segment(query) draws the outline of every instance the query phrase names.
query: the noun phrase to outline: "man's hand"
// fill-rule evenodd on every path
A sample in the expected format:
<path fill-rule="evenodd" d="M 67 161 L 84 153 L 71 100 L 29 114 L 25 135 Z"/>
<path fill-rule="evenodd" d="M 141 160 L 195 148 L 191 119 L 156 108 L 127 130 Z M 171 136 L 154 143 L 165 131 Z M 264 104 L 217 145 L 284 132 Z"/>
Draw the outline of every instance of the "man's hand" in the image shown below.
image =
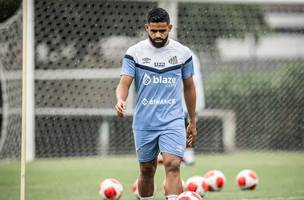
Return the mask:
<path fill-rule="evenodd" d="M 127 98 L 130 86 L 133 80 L 133 77 L 126 75 L 122 75 L 119 83 L 116 89 L 116 96 L 117 102 L 115 106 L 115 108 L 117 112 L 117 116 L 120 117 L 124 117 L 125 115 L 126 106 L 126 102 L 125 102 Z"/>
<path fill-rule="evenodd" d="M 187 144 L 186 142 L 187 147 L 193 147 L 193 146 L 195 143 L 197 133 L 196 126 L 196 122 L 191 122 L 191 120 L 188 124 L 187 129 Z"/>
<path fill-rule="evenodd" d="M 124 117 L 125 115 L 126 106 L 126 102 L 122 100 L 118 100 L 116 106 L 115 104 L 115 108 L 117 112 L 117 116 L 120 117 Z"/>

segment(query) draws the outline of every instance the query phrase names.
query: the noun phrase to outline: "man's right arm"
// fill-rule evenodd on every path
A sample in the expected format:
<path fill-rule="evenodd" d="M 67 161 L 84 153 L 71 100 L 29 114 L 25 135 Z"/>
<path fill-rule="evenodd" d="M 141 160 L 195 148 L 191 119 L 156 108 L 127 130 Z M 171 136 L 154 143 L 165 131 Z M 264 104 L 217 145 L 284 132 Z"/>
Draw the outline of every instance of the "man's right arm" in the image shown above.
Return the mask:
<path fill-rule="evenodd" d="M 133 77 L 126 75 L 122 75 L 120 79 L 120 81 L 117 87 L 116 92 L 117 104 L 116 102 L 115 108 L 117 112 L 117 116 L 120 117 L 124 117 L 125 113 L 126 105 L 126 100 L 128 96 L 130 85 L 132 84 L 133 78 Z"/>

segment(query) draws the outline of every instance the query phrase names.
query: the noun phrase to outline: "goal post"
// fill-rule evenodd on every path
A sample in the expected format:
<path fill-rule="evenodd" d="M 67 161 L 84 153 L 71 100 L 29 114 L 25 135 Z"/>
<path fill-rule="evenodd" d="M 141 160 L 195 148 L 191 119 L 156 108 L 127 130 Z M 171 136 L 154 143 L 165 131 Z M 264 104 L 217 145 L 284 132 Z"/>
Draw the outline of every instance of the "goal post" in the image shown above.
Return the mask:
<path fill-rule="evenodd" d="M 235 141 L 236 121 L 235 113 L 231 110 L 210 109 L 205 109 L 200 113 L 198 113 L 198 116 L 202 118 L 217 118 L 221 120 L 223 125 L 223 135 L 222 137 L 223 141 L 223 145 L 226 152 L 234 152 L 236 149 Z"/>
<path fill-rule="evenodd" d="M 21 163 L 20 186 L 20 200 L 25 200 L 25 186 L 26 166 L 26 162 L 34 159 L 35 155 L 35 150 L 34 117 L 34 107 L 35 102 L 34 97 L 34 10 L 33 6 L 34 6 L 33 0 L 23 0 L 22 5 L 22 20 L 23 24 L 22 28 L 23 32 L 22 37 L 22 97 L 22 103 L 21 142 Z"/>
<path fill-rule="evenodd" d="M 34 34 L 34 0 L 24 0 L 23 3 L 23 53 L 22 76 L 22 136 L 24 139 L 22 139 L 22 146 L 26 144 L 25 148 L 26 156 L 26 161 L 32 161 L 35 157 L 35 119 L 34 115 L 35 111 L 34 85 L 34 72 L 35 68 L 34 55 L 34 45 L 35 41 Z M 26 140 L 25 144 L 23 140 Z"/>

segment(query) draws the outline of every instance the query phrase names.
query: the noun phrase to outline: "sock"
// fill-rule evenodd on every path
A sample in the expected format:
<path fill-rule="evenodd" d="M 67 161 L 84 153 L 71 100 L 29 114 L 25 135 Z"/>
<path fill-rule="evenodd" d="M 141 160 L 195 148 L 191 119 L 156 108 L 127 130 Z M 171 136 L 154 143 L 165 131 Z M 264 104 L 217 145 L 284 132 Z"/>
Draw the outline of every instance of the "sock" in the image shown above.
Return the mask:
<path fill-rule="evenodd" d="M 140 200 L 153 200 L 153 196 L 149 196 L 151 197 L 139 197 Z"/>
<path fill-rule="evenodd" d="M 194 149 L 192 148 L 186 148 L 185 151 L 183 159 L 186 165 L 187 164 L 193 164 L 194 162 Z"/>
<path fill-rule="evenodd" d="M 178 196 L 179 195 L 167 195 L 166 198 L 166 200 L 176 200 Z"/>

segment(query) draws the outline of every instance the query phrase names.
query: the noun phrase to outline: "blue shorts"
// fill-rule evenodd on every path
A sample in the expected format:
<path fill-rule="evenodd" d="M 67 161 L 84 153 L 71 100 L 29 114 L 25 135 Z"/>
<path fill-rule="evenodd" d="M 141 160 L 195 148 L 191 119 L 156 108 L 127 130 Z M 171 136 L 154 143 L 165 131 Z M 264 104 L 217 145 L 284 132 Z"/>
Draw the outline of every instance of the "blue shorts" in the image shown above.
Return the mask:
<path fill-rule="evenodd" d="M 178 156 L 182 158 L 186 147 L 186 134 L 185 129 L 181 130 L 133 130 L 134 135 L 136 151 L 139 162 L 148 162 L 155 159 L 158 156 L 159 152 L 172 154 Z"/>

